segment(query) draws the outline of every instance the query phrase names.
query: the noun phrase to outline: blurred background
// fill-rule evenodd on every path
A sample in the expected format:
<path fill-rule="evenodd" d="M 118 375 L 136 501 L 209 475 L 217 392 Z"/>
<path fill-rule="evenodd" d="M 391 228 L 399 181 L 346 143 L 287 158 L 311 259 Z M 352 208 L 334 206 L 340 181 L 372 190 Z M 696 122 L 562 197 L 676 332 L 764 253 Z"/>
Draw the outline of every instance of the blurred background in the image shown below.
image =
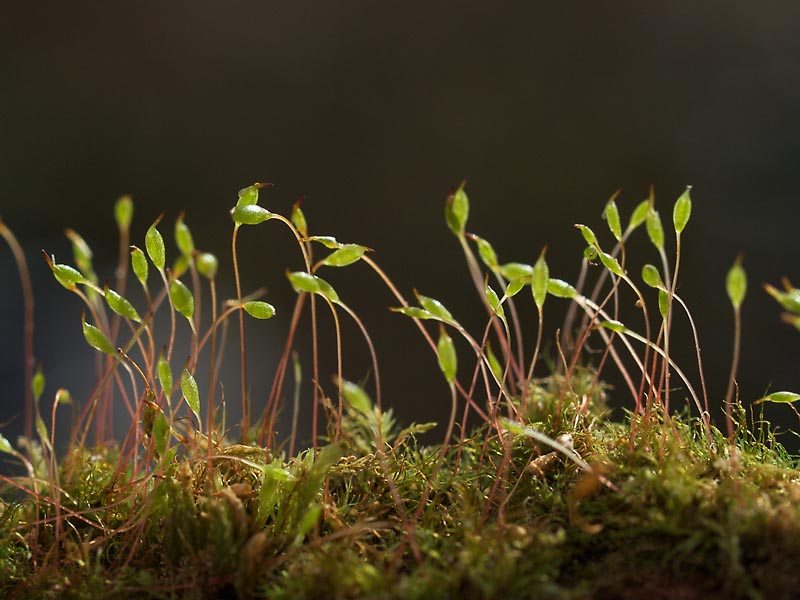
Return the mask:
<path fill-rule="evenodd" d="M 469 229 L 492 241 L 502 260 L 533 263 L 545 244 L 552 275 L 575 282 L 584 243 L 572 225 L 583 221 L 610 240 L 600 214 L 615 189 L 624 188 L 617 202 L 626 221 L 653 183 L 664 224 L 670 224 L 672 204 L 688 183 L 693 186 L 694 213 L 686 231 L 680 293 L 693 309 L 699 329 L 712 403 L 724 398 L 732 347 L 732 313 L 725 291 L 725 274 L 740 251 L 751 283 L 745 304 L 740 396 L 746 404 L 772 390 L 800 390 L 800 334 L 779 321 L 779 308 L 759 287 L 786 275 L 800 283 L 800 253 L 797 246 L 800 146 L 800 5 L 794 2 L 611 3 L 467 2 L 237 2 L 233 6 L 199 0 L 189 3 L 139 3 L 133 7 L 48 2 L 4 7 L 0 35 L 0 215 L 25 246 L 36 289 L 36 352 L 48 378 L 45 407 L 58 387 L 67 387 L 81 403 L 89 393 L 94 364 L 80 331 L 81 304 L 53 281 L 39 250 L 73 263 L 63 229 L 76 228 L 92 246 L 100 279 L 113 276 L 117 242 L 111 206 L 121 194 L 131 194 L 136 204 L 132 240 L 142 247 L 145 229 L 162 211 L 171 260 L 176 256 L 171 233 L 175 217 L 184 209 L 197 246 L 220 256 L 223 296 L 232 297 L 229 213 L 239 189 L 257 180 L 275 183 L 262 193 L 261 204 L 286 215 L 301 196 L 311 231 L 376 248 L 372 256 L 409 297 L 413 288 L 441 300 L 478 336 L 485 319 L 456 241 L 444 225 L 443 208 L 447 193 L 465 178 L 472 205 Z M 382 370 L 385 403 L 393 407 L 403 423 L 446 419 L 450 397 L 432 354 L 410 321 L 386 310 L 397 302 L 363 264 L 340 271 L 323 273 L 372 330 Z M 295 298 L 283 270 L 302 266 L 288 231 L 274 222 L 241 231 L 244 291 L 264 286 L 280 318 L 249 324 L 250 392 L 257 413 L 264 406 Z M 0 248 L 0 419 L 9 440 L 22 431 L 23 380 L 21 292 L 11 253 Z M 368 355 L 356 329 L 348 325 L 345 340 L 345 377 L 357 381 L 369 375 Z M 225 394 L 232 423 L 240 395 L 235 334 L 226 359 Z M 637 243 L 629 269 L 637 277 L 642 261 L 657 262 L 657 254 L 645 243 Z M 300 343 L 305 378 L 303 416 L 310 414 L 310 348 Z M 678 324 L 680 360 L 694 374 L 692 346 L 684 328 Z M 553 300 L 547 305 L 550 347 L 566 306 Z M 780 428 L 799 426 L 789 407 L 771 407 L 770 416 Z M 331 394 L 335 362 L 325 358 L 321 383 Z M 533 308 L 525 302 L 528 339 L 534 338 Z M 610 398 L 616 407 L 631 405 L 622 389 Z M 322 340 L 326 357 L 333 356 L 333 337 Z M 322 327 L 331 332 L 331 320 L 323 313 Z M 459 348 L 466 372 L 468 350 Z"/>

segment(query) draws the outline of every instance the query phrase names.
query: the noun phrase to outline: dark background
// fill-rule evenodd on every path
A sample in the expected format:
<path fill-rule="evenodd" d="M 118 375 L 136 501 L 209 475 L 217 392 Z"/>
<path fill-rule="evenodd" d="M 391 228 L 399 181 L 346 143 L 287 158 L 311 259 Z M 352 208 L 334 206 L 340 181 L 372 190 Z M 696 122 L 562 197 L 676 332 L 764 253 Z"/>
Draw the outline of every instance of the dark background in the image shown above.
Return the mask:
<path fill-rule="evenodd" d="M 56 3 L 3 7 L 0 41 L 0 214 L 25 245 L 37 288 L 37 352 L 48 378 L 47 406 L 56 388 L 64 386 L 85 402 L 93 362 L 80 334 L 80 304 L 53 282 L 39 254 L 41 247 L 72 263 L 63 228 L 77 228 L 92 245 L 101 278 L 112 274 L 116 244 L 111 206 L 125 192 L 136 200 L 133 240 L 141 246 L 145 229 L 162 210 L 168 214 L 161 228 L 170 244 L 173 218 L 184 208 L 197 245 L 220 256 L 225 294 L 231 297 L 229 212 L 239 188 L 258 180 L 275 183 L 260 203 L 285 214 L 301 195 L 312 231 L 375 247 L 374 257 L 409 296 L 413 287 L 444 301 L 472 330 L 481 330 L 482 313 L 455 240 L 444 225 L 443 206 L 448 190 L 466 177 L 473 207 L 469 228 L 493 241 L 502 259 L 532 262 L 546 243 L 552 275 L 575 281 L 583 244 L 571 224 L 584 221 L 609 240 L 599 216 L 606 200 L 619 186 L 625 189 L 618 201 L 625 220 L 653 183 L 665 225 L 670 223 L 672 203 L 687 184 L 693 185 L 694 213 L 686 232 L 681 293 L 693 308 L 699 326 L 712 402 L 719 403 L 724 395 L 732 345 L 732 314 L 724 289 L 725 274 L 738 252 L 743 252 L 751 286 L 745 305 L 740 397 L 747 403 L 769 390 L 799 389 L 800 334 L 780 322 L 778 307 L 758 287 L 786 275 L 800 281 L 797 240 L 800 145 L 800 7 L 792 2 L 641 3 L 423 2 L 238 2 L 231 5 L 199 1 L 104 7 Z M 374 331 L 388 402 L 405 422 L 445 418 L 450 401 L 435 360 L 411 323 L 385 309 L 396 302 L 364 266 L 324 274 Z M 265 285 L 282 318 L 250 328 L 251 381 L 256 408 L 262 407 L 294 299 L 282 270 L 301 266 L 286 229 L 271 223 L 242 232 L 245 289 Z M 23 392 L 20 288 L 10 253 L 0 251 L 0 403 L 4 421 L 20 411 Z M 357 332 L 347 329 L 345 376 L 359 380 L 369 366 Z M 234 345 L 224 391 L 231 407 L 237 405 L 239 392 Z M 642 260 L 656 262 L 657 255 L 643 243 L 630 270 L 636 276 Z M 563 305 L 551 300 L 548 339 L 560 322 Z M 798 423 L 785 406 L 770 413 L 795 429 Z M 12 441 L 22 426 L 19 417 L 2 430 Z M 326 361 L 323 384 L 329 388 L 333 362 Z M 681 361 L 693 372 L 690 352 Z"/>

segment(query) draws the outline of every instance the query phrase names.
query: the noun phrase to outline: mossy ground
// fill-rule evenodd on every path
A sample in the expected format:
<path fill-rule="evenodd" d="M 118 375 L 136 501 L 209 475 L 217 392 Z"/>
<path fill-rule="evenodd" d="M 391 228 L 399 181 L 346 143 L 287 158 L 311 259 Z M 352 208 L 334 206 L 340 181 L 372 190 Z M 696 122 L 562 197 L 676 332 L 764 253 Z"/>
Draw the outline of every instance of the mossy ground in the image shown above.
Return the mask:
<path fill-rule="evenodd" d="M 733 447 L 715 430 L 715 448 L 709 446 L 699 422 L 686 418 L 637 417 L 637 436 L 631 446 L 631 422 L 613 423 L 604 417 L 602 394 L 595 394 L 589 410 L 565 409 L 566 428 L 553 429 L 552 418 L 537 424 L 554 437 L 569 433 L 575 451 L 604 477 L 583 473 L 571 462 L 519 435 L 510 437 L 510 462 L 499 488 L 491 495 L 504 455 L 503 444 L 481 427 L 460 445 L 452 444 L 431 488 L 430 499 L 412 526 L 413 545 L 408 543 L 408 515 L 414 513 L 437 460 L 438 448 L 418 445 L 413 435 L 403 434 L 381 457 L 368 450 L 372 444 L 365 414 L 351 410 L 345 419 L 343 440 L 320 450 L 314 462 L 310 452 L 286 461 L 267 461 L 263 450 L 233 444 L 220 448 L 214 461 L 215 493 L 209 493 L 205 454 L 193 457 L 190 450 L 150 484 L 146 496 L 130 495 L 125 474 L 115 473 L 115 449 L 76 450 L 63 465 L 64 510 L 75 511 L 63 519 L 61 547 L 54 547 L 54 509 L 28 500 L 3 505 L 0 584 L 4 596 L 27 598 L 433 598 L 704 598 L 792 598 L 800 587 L 800 475 L 793 460 L 766 432 L 760 439 L 745 430 Z M 403 503 L 400 510 L 390 487 L 394 484 Z M 273 485 L 274 499 L 268 501 L 264 486 Z M 552 406 L 543 406 L 542 415 L 552 414 Z"/>

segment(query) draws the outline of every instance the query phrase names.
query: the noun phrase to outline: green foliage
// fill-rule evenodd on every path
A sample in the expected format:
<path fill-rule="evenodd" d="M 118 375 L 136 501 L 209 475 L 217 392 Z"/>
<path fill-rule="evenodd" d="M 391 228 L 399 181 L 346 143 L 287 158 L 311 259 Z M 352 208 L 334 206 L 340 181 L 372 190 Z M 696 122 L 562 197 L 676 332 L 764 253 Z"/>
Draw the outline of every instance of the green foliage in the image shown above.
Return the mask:
<path fill-rule="evenodd" d="M 179 255 L 168 272 L 159 216 L 145 233 L 144 250 L 131 247 L 131 267 L 147 293 L 139 307 L 108 286 L 98 288 L 89 247 L 76 232 L 68 232 L 77 269 L 44 256 L 56 280 L 87 304 L 80 323 L 88 345 L 114 358 L 100 357 L 94 391 L 88 399 L 74 398 L 60 387 L 43 415 L 39 409 L 46 390 L 44 369 L 30 370 L 33 433 L 15 446 L 0 433 L 0 454 L 23 467 L 22 475 L 0 478 L 0 595 L 12 597 L 236 597 L 240 598 L 623 597 L 657 584 L 663 594 L 680 596 L 687 588 L 702 595 L 773 597 L 800 585 L 800 485 L 795 464 L 762 417 L 751 423 L 741 403 L 729 403 L 732 434 L 720 434 L 687 376 L 669 353 L 670 310 L 684 304 L 672 286 L 664 232 L 652 195 L 636 207 L 624 231 L 616 192 L 601 211 L 609 232 L 578 225 L 592 261 L 600 261 L 595 288 L 552 277 L 543 249 L 535 263 L 500 262 L 491 242 L 467 231 L 469 203 L 463 184 L 447 199 L 444 219 L 460 244 L 485 313 L 484 326 L 471 333 L 440 300 L 414 292 L 417 306 L 410 306 L 361 245 L 341 243 L 331 236 L 309 235 L 306 217 L 296 202 L 289 218 L 258 205 L 261 183 L 242 189 L 231 212 L 235 237 L 239 227 L 274 219 L 292 230 L 304 269 L 286 273 L 299 297 L 271 395 L 247 387 L 244 324 L 240 339 L 243 398 L 242 443 L 231 442 L 219 372 L 231 315 L 270 319 L 277 313 L 260 290 L 245 296 L 235 262 L 236 299 L 217 303 L 216 282 L 218 259 L 198 249 L 181 213 L 173 227 Z M 391 410 L 382 406 L 376 342 L 317 269 L 358 263 L 373 269 L 396 296 L 399 312 L 416 320 L 451 390 L 452 412 L 440 447 L 417 441 L 434 423 L 399 428 Z M 296 416 L 289 435 L 280 416 L 288 358 L 298 340 L 308 293 L 335 303 L 337 371 L 332 388 L 321 367 L 314 330 L 314 396 L 308 397 L 296 373 L 295 411 L 309 410 L 315 423 L 308 449 L 293 452 L 300 442 Z M 552 366 L 544 377 L 533 377 L 540 348 L 542 310 L 548 294 L 570 301 L 586 321 L 568 333 L 580 343 L 556 345 L 541 361 Z M 369 367 L 369 390 L 344 378 L 344 372 L 365 367 L 342 362 L 340 316 L 354 319 L 375 361 Z M 658 312 L 626 276 L 633 260 L 625 250 L 629 236 L 643 223 L 663 266 L 639 265 Z M 619 368 L 634 398 L 622 422 L 609 421 L 603 368 Z M 58 461 L 53 444 L 58 406 L 73 407 L 75 426 L 68 451 Z M 764 286 L 800 330 L 800 293 L 784 280 L 784 291 Z M 192 325 L 191 356 L 179 366 L 173 306 Z M 728 276 L 727 291 L 737 314 L 746 294 L 746 277 L 738 259 Z M 688 187 L 673 206 L 673 225 L 678 243 L 693 210 Z M 632 292 L 645 317 L 645 335 L 615 312 Z M 121 407 L 131 415 L 130 432 L 119 445 L 110 440 L 112 417 Z M 123 241 L 133 219 L 133 201 L 123 196 L 113 211 Z M 795 408 L 800 394 L 778 390 L 752 403 Z M 148 258 L 161 274 L 165 289 L 147 290 Z M 521 335 L 530 321 L 539 327 L 533 353 Z M 680 388 L 695 404 L 668 408 Z M 180 373 L 181 402 L 172 403 L 173 373 Z M 262 402 L 263 417 L 251 421 L 246 411 Z M 331 252 L 314 263 L 315 243 Z M 204 296 L 211 295 L 211 311 L 200 311 Z M 178 278 L 190 273 L 191 289 Z M 156 314 L 165 305 L 172 319 Z M 518 293 L 530 284 L 531 296 Z"/>

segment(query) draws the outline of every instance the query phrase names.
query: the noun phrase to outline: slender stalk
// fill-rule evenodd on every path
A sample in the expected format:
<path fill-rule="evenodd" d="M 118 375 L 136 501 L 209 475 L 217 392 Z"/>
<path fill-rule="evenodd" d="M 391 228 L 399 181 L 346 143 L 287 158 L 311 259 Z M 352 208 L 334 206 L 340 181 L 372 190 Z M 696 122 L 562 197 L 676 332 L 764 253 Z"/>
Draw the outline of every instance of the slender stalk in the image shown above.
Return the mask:
<path fill-rule="evenodd" d="M 7 241 L 15 260 L 22 287 L 23 301 L 23 339 L 24 373 L 25 380 L 24 389 L 24 399 L 25 403 L 24 416 L 24 435 L 31 440 L 33 436 L 33 396 L 31 385 L 35 365 L 34 346 L 34 297 L 29 268 L 23 250 L 12 232 L 0 219 L 0 235 Z"/>

